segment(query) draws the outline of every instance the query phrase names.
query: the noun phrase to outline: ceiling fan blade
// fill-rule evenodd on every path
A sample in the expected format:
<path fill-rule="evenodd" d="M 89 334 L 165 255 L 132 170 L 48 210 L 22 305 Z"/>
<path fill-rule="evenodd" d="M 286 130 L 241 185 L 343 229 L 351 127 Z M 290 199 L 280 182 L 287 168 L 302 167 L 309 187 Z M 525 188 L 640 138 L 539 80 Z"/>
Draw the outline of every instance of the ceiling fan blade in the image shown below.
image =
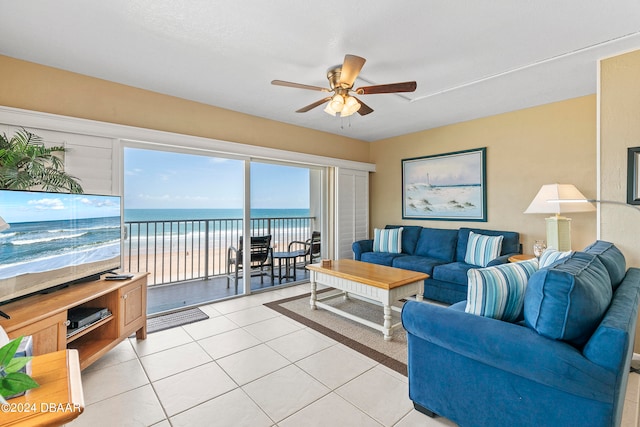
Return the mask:
<path fill-rule="evenodd" d="M 359 99 L 355 97 L 354 97 L 358 102 L 361 105 L 358 111 L 357 112 L 362 116 L 372 113 L 374 110 L 364 103 Z"/>
<path fill-rule="evenodd" d="M 355 90 L 356 93 L 361 95 L 364 94 L 373 94 L 392 93 L 407 92 L 411 92 L 415 91 L 417 87 L 417 83 L 415 81 L 406 82 L 389 84 L 375 85 L 371 86 L 361 87 Z"/>
<path fill-rule="evenodd" d="M 312 90 L 319 91 L 328 92 L 331 91 L 327 88 L 309 85 L 290 82 L 286 81 L 278 80 L 272 80 L 271 84 L 280 86 L 296 88 Z"/>
<path fill-rule="evenodd" d="M 340 85 L 350 88 L 352 87 L 363 66 L 367 59 L 357 56 L 348 54 L 345 57 L 342 67 L 339 81 Z"/>
<path fill-rule="evenodd" d="M 300 110 L 296 110 L 297 113 L 303 113 L 308 111 L 319 106 L 328 101 L 332 98 L 331 97 L 327 97 L 323 99 L 315 102 L 299 109 Z"/>

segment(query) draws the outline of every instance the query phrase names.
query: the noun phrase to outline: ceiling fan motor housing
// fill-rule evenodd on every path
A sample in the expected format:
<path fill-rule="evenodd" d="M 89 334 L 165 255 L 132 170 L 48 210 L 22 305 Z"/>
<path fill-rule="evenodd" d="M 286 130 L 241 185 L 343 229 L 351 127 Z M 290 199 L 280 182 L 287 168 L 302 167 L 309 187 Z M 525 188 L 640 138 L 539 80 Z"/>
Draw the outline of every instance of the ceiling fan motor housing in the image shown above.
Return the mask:
<path fill-rule="evenodd" d="M 349 89 L 349 87 L 344 84 L 340 85 L 340 80 L 342 72 L 342 66 L 339 65 L 332 67 L 327 70 L 327 78 L 329 81 L 330 87 L 332 90 L 336 90 L 340 88 Z"/>

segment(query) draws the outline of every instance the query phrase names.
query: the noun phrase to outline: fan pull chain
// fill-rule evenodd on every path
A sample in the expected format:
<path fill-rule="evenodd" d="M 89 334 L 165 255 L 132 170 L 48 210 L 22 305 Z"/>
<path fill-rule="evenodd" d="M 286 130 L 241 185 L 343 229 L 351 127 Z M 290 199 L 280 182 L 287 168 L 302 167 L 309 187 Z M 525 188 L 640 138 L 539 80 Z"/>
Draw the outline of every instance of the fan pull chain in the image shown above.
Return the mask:
<path fill-rule="evenodd" d="M 345 120 L 342 116 L 341 118 L 341 123 L 340 127 L 343 131 L 344 129 L 344 120 Z M 348 120 L 348 128 L 352 127 L 351 126 L 351 116 L 349 116 L 347 120 Z"/>

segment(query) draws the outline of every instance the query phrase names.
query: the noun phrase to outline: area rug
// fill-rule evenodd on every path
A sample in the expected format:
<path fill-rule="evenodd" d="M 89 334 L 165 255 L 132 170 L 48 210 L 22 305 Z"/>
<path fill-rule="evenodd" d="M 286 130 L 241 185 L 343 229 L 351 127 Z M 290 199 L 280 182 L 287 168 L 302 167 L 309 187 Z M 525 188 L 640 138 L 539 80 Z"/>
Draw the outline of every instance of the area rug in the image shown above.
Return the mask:
<path fill-rule="evenodd" d="M 406 376 L 407 372 L 407 342 L 405 330 L 401 327 L 395 329 L 391 341 L 384 341 L 382 332 L 343 317 L 339 315 L 321 308 L 312 311 L 309 304 L 310 294 L 306 294 L 264 304 L 268 307 L 319 332 L 328 337 L 343 344 L 376 361 Z M 382 325 L 383 315 L 383 307 L 352 298 L 345 300 L 340 296 L 323 302 L 334 306 L 342 310 Z M 392 324 L 400 321 L 400 313 L 392 311 Z M 318 293 L 335 292 L 335 289 L 326 289 Z M 401 307 L 403 302 L 398 302 L 396 306 Z"/>
<path fill-rule="evenodd" d="M 151 333 L 160 331 L 208 319 L 210 317 L 198 308 L 194 308 L 149 318 L 147 320 L 147 333 Z"/>

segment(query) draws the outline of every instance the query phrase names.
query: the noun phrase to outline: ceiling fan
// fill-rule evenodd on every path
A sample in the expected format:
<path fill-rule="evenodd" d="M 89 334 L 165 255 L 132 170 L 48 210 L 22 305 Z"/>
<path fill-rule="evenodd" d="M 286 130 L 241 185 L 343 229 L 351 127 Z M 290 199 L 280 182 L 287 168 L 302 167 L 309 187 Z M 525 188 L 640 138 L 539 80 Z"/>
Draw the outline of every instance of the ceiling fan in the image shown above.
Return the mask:
<path fill-rule="evenodd" d="M 347 54 L 344 59 L 343 64 L 334 66 L 326 70 L 330 88 L 302 84 L 279 80 L 274 80 L 270 83 L 274 85 L 335 93 L 295 111 L 301 114 L 328 102 L 327 106 L 324 111 L 333 116 L 339 114 L 342 118 L 358 112 L 362 117 L 374 111 L 352 94 L 360 95 L 390 93 L 411 92 L 416 90 L 417 85 L 415 81 L 359 87 L 353 90 L 353 85 L 367 59 L 358 56 Z"/>

